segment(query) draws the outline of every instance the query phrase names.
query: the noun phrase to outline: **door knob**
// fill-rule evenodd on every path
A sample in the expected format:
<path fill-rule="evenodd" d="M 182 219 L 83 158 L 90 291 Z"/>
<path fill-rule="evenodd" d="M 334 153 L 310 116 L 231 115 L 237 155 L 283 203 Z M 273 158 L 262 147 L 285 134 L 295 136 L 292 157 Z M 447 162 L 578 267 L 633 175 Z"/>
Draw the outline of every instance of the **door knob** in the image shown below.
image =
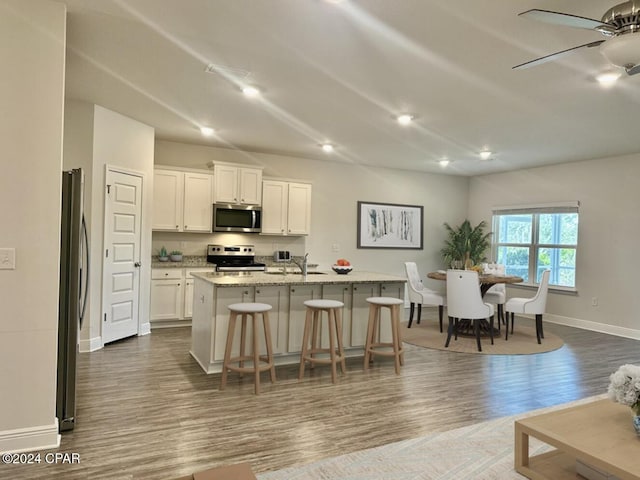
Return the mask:
<path fill-rule="evenodd" d="M 134 267 L 138 267 L 137 268 L 141 267 L 141 263 L 139 262 L 135 262 L 134 265 Z"/>

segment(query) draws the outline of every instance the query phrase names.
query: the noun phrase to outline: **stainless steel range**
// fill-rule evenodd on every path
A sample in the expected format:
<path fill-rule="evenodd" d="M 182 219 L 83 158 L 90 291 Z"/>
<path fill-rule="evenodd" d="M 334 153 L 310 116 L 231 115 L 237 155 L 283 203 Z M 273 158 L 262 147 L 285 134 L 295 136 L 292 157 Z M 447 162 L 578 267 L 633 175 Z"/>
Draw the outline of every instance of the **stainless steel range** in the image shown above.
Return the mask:
<path fill-rule="evenodd" d="M 254 245 L 208 245 L 207 252 L 207 262 L 216 264 L 216 271 L 223 272 L 265 271 L 265 264 L 256 262 L 255 261 Z"/>

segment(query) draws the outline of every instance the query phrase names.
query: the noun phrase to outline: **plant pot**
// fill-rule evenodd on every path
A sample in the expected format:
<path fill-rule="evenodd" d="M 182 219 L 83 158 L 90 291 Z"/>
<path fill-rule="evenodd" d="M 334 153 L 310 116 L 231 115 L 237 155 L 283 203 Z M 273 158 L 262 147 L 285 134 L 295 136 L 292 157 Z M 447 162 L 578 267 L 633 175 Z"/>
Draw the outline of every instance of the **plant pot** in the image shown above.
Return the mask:
<path fill-rule="evenodd" d="M 173 254 L 170 256 L 171 261 L 176 262 L 180 262 L 184 259 L 183 258 L 182 254 L 179 255 Z"/>
<path fill-rule="evenodd" d="M 163 256 L 159 256 L 158 259 L 158 261 L 163 262 L 167 262 L 169 261 L 169 257 L 167 256 L 161 257 Z"/>

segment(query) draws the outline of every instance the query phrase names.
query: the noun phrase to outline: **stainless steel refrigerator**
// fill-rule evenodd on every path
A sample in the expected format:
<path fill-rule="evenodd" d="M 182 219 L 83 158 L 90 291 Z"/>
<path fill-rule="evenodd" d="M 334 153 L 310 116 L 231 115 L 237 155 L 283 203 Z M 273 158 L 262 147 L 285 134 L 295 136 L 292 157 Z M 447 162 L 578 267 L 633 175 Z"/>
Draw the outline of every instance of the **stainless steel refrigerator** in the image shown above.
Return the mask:
<path fill-rule="evenodd" d="M 62 177 L 62 203 L 60 257 L 60 279 L 58 341 L 57 390 L 56 416 L 58 417 L 60 432 L 73 429 L 75 424 L 76 396 L 76 377 L 78 346 L 78 337 L 85 311 L 87 298 L 89 273 L 88 252 L 88 239 L 83 211 L 84 175 L 82 169 L 74 169 L 69 171 L 64 171 Z"/>

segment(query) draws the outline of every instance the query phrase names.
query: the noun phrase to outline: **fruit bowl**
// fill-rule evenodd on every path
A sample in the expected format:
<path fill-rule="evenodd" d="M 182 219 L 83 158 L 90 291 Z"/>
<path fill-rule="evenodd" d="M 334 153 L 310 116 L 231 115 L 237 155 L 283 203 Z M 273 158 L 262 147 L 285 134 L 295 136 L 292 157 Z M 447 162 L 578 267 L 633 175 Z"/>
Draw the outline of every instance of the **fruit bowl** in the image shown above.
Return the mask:
<path fill-rule="evenodd" d="M 338 274 L 347 274 L 352 271 L 353 267 L 352 266 L 348 266 L 332 265 L 332 269 Z"/>

